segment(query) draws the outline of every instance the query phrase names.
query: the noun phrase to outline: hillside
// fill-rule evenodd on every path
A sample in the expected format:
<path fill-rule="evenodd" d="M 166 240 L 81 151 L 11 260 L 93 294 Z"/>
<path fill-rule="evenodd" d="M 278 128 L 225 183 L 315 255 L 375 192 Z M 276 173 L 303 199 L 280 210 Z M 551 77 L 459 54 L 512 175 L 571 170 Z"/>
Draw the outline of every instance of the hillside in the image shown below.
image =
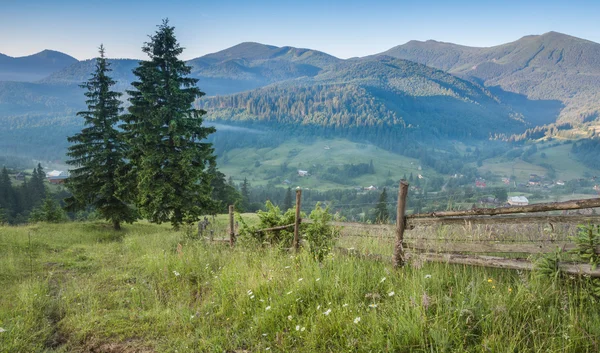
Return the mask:
<path fill-rule="evenodd" d="M 42 52 L 28 56 L 20 57 L 11 57 L 0 53 L 0 81 L 10 81 L 31 82 L 39 80 L 47 76 L 52 73 L 62 69 L 72 64 L 77 62 L 77 59 L 60 52 L 49 50 L 42 51 Z"/>
<path fill-rule="evenodd" d="M 282 125 L 301 125 L 326 128 L 362 130 L 366 126 L 385 134 L 391 128 L 398 130 L 415 130 L 430 135 L 473 137 L 487 137 L 491 134 L 500 131 L 516 130 L 526 125 L 518 116 L 511 113 L 509 107 L 502 105 L 491 93 L 480 86 L 435 69 L 411 62 L 387 57 L 379 57 L 370 59 L 344 62 L 330 69 L 325 69 L 316 76 L 274 84 L 263 88 L 230 96 L 205 98 L 199 102 L 200 106 L 209 111 L 211 119 L 230 120 L 251 120 Z"/>
<path fill-rule="evenodd" d="M 555 32 L 550 32 L 545 34 L 526 36 L 514 42 L 487 48 L 469 47 L 429 40 L 425 42 L 413 41 L 390 49 L 380 54 L 417 62 L 444 70 L 452 74 L 475 79 L 483 83 L 493 92 L 518 109 L 533 110 L 537 108 L 542 110 L 542 114 L 529 114 L 537 115 L 533 122 L 540 124 L 549 123 L 557 116 L 563 121 L 582 121 L 596 118 L 600 110 L 600 44 L 582 39 Z M 523 101 L 523 97 L 539 101 L 538 107 L 532 107 L 530 102 Z"/>

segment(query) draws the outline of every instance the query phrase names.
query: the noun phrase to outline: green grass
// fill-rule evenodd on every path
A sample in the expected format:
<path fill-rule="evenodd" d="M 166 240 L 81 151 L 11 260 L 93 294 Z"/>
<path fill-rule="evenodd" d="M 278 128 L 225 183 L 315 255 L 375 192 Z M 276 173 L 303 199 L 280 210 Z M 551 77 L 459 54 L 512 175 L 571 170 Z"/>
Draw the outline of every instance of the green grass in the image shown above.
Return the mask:
<path fill-rule="evenodd" d="M 70 223 L 57 225 L 43 224 L 19 227 L 0 227 L 0 327 L 7 331 L 0 333 L 0 352 L 261 352 L 488 352 L 597 352 L 600 344 L 600 305 L 585 294 L 583 283 L 573 279 L 553 284 L 526 273 L 441 264 L 422 264 L 417 262 L 397 271 L 385 263 L 332 254 L 321 264 L 314 262 L 305 251 L 295 255 L 274 249 L 234 249 L 218 244 L 208 244 L 162 226 L 138 223 L 116 233 L 103 223 Z M 217 222 L 222 226 L 225 218 L 220 216 Z"/>
<path fill-rule="evenodd" d="M 569 180 L 583 178 L 586 173 L 593 175 L 597 174 L 598 171 L 588 168 L 583 164 L 575 159 L 571 152 L 572 144 L 554 146 L 549 147 L 557 141 L 543 142 L 536 143 L 538 151 L 531 156 L 531 162 L 526 162 L 520 159 L 509 161 L 502 157 L 488 159 L 483 161 L 483 166 L 478 169 L 482 172 L 490 171 L 501 176 L 506 176 L 515 175 L 518 183 L 524 183 L 528 181 L 530 174 L 547 175 L 548 169 L 539 165 L 544 163 L 553 167 L 556 173 L 556 179 Z M 546 154 L 546 158 L 542 158 L 542 153 Z"/>
<path fill-rule="evenodd" d="M 280 183 L 286 179 L 292 180 L 294 186 L 323 190 L 356 186 L 382 185 L 387 179 L 398 180 L 405 175 L 409 176 L 411 172 L 415 178 L 419 174 L 429 177 L 437 175 L 432 169 L 417 170 L 420 164 L 418 160 L 389 152 L 369 144 L 361 144 L 342 139 L 318 139 L 312 143 L 301 143 L 295 140 L 291 140 L 275 148 L 251 148 L 235 149 L 227 152 L 228 162 L 219 164 L 219 169 L 227 175 L 233 176 L 235 180 L 243 180 L 245 176 L 254 185 L 263 185 L 267 183 L 268 176 L 274 172 L 281 176 L 280 167 L 287 162 L 289 170 L 284 176 L 274 178 L 275 183 Z M 324 170 L 331 166 L 339 166 L 352 163 L 369 163 L 372 159 L 376 173 L 372 175 L 364 175 L 349 181 L 348 185 L 342 185 L 319 179 L 317 175 L 322 171 L 314 166 L 321 165 Z M 307 170 L 314 175 L 307 177 L 295 177 L 298 169 Z M 255 161 L 262 163 L 259 167 L 255 167 Z M 326 150 L 326 145 L 331 148 Z"/>

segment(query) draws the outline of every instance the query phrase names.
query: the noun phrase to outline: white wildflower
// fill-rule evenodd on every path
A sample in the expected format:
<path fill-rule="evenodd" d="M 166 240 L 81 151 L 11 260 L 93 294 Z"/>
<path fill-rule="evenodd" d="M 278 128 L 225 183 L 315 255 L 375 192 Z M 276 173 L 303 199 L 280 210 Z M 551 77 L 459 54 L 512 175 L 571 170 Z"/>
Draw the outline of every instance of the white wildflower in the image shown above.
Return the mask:
<path fill-rule="evenodd" d="M 316 280 L 317 282 L 320 281 L 321 278 L 317 278 Z"/>
<path fill-rule="evenodd" d="M 427 279 L 431 278 L 432 276 L 429 274 L 427 274 L 427 276 L 426 274 L 424 278 Z"/>
<path fill-rule="evenodd" d="M 370 304 L 369 307 L 372 308 L 377 308 L 377 304 Z"/>
<path fill-rule="evenodd" d="M 304 332 L 306 328 L 304 327 L 302 327 L 300 331 L 303 332 Z"/>
<path fill-rule="evenodd" d="M 271 309 L 271 306 L 268 306 L 264 309 L 267 311 Z"/>
<path fill-rule="evenodd" d="M 299 278 L 298 281 L 299 282 L 303 281 L 303 278 Z"/>
<path fill-rule="evenodd" d="M 354 320 L 354 324 L 358 324 L 361 320 L 361 318 L 360 317 L 356 317 Z"/>
<path fill-rule="evenodd" d="M 299 331 L 300 329 L 300 325 L 297 325 L 296 327 L 296 331 Z"/>
<path fill-rule="evenodd" d="M 248 290 L 247 293 L 249 296 L 253 294 L 252 290 Z"/>
<path fill-rule="evenodd" d="M 382 282 L 386 281 L 386 277 L 383 277 L 380 281 L 380 283 L 384 283 Z"/>
<path fill-rule="evenodd" d="M 318 311 L 321 307 L 321 305 L 318 305 L 317 308 Z"/>
<path fill-rule="evenodd" d="M 252 295 L 251 294 L 250 299 L 254 299 L 254 297 L 256 296 Z"/>
<path fill-rule="evenodd" d="M 286 318 L 290 321 L 293 319 L 292 315 L 290 315 Z"/>
<path fill-rule="evenodd" d="M 289 295 L 293 293 L 293 291 L 290 291 L 285 294 L 288 295 Z"/>
<path fill-rule="evenodd" d="M 288 269 L 290 268 L 290 266 L 286 266 L 283 268 Z"/>
<path fill-rule="evenodd" d="M 6 332 L 6 330 L 4 328 L 0 327 L 0 333 Z"/>
<path fill-rule="evenodd" d="M 262 336 L 266 337 L 267 335 L 267 333 L 263 333 Z"/>
<path fill-rule="evenodd" d="M 270 347 L 267 347 L 266 349 L 267 351 L 270 350 Z"/>
<path fill-rule="evenodd" d="M 173 273 L 175 276 L 180 276 L 180 273 L 174 270 Z"/>
<path fill-rule="evenodd" d="M 347 307 L 350 305 L 346 303 L 341 306 L 343 307 Z"/>
<path fill-rule="evenodd" d="M 395 295 L 395 293 L 396 292 L 392 291 L 388 293 L 388 296 L 391 297 Z"/>
<path fill-rule="evenodd" d="M 326 311 L 322 313 L 327 316 L 328 315 L 331 313 L 331 309 L 329 309 Z"/>

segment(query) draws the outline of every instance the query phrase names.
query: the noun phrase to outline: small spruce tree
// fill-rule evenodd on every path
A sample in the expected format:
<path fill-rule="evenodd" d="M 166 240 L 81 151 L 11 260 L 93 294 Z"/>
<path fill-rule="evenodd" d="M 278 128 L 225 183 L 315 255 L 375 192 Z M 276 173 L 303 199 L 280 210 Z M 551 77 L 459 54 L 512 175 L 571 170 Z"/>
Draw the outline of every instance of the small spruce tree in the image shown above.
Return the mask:
<path fill-rule="evenodd" d="M 73 195 L 66 199 L 66 209 L 70 211 L 79 211 L 91 205 L 104 219 L 111 221 L 115 230 L 119 230 L 122 222 L 132 222 L 136 219 L 134 211 L 127 202 L 123 185 L 127 166 L 125 158 L 126 148 L 122 132 L 117 129 L 117 125 L 120 120 L 121 104 L 119 100 L 121 93 L 115 92 L 110 89 L 116 83 L 108 74 L 111 70 L 110 65 L 105 57 L 104 47 L 100 45 L 100 57 L 96 59 L 95 70 L 88 81 L 80 86 L 88 90 L 85 94 L 88 110 L 77 113 L 83 117 L 85 126 L 80 133 L 68 138 L 70 145 L 67 155 L 72 158 L 66 162 L 70 165 L 75 166 L 65 184 Z"/>
<path fill-rule="evenodd" d="M 386 189 L 385 187 L 380 195 L 378 203 L 376 206 L 375 211 L 375 222 L 378 223 L 387 223 L 389 219 L 389 213 L 387 207 L 387 194 Z"/>

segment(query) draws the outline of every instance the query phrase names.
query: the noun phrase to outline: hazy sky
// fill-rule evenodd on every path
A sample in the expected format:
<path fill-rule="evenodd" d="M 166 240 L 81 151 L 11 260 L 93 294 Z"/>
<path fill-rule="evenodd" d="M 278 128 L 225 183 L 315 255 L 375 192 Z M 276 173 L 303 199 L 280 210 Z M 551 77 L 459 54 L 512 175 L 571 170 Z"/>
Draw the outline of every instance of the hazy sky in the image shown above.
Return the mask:
<path fill-rule="evenodd" d="M 385 0 L 278 1 L 262 0 L 173 0 L 169 1 L 157 0 L 134 1 L 129 0 L 0 0 L 0 52 L 12 56 L 30 55 L 46 48 L 61 51 L 80 59 L 96 57 L 98 44 L 104 43 L 109 57 L 143 58 L 140 48 L 164 17 L 169 18 L 179 40 L 186 49 L 182 58 L 188 59 L 224 49 L 245 41 L 250 41 L 279 46 L 290 46 L 317 49 L 342 58 L 374 54 L 411 40 L 436 40 L 474 46 L 491 46 L 513 41 L 527 34 L 541 34 L 552 30 L 595 41 L 600 43 L 600 27 L 598 23 L 600 0 L 495 0 L 427 0 L 419 1 Z"/>

